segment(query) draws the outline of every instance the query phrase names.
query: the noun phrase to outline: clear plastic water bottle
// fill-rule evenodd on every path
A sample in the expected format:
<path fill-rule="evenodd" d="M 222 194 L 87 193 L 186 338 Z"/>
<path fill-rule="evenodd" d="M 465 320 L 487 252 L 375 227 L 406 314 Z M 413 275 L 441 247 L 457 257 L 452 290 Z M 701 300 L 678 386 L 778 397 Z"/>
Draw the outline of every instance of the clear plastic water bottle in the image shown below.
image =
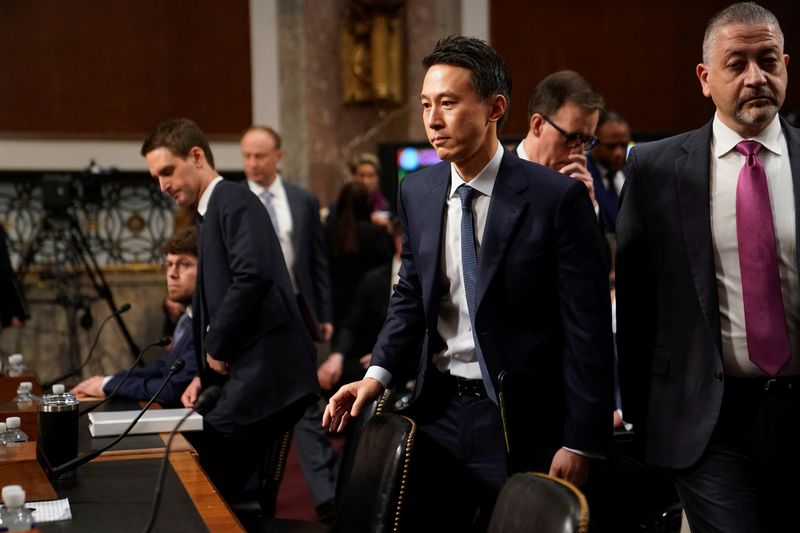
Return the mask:
<path fill-rule="evenodd" d="M 25 502 L 26 494 L 23 488 L 19 485 L 10 485 L 2 487 L 2 498 L 4 506 L 0 513 L 0 531 L 25 531 L 35 528 L 35 523 L 31 511 L 24 506 Z"/>
<path fill-rule="evenodd" d="M 7 375 L 11 377 L 17 377 L 22 375 L 27 372 L 27 367 L 25 366 L 22 354 L 16 353 L 8 356 L 8 364 Z"/>
<path fill-rule="evenodd" d="M 9 444 L 28 441 L 28 435 L 20 429 L 21 421 L 20 417 L 8 417 L 6 420 L 7 429 L 6 436 L 6 444 Z"/>
<path fill-rule="evenodd" d="M 19 404 L 23 404 L 33 402 L 37 398 L 32 394 L 33 387 L 32 382 L 20 382 L 17 391 L 17 395 L 14 400 L 16 402 Z"/>
<path fill-rule="evenodd" d="M 6 445 L 6 438 L 7 426 L 5 422 L 0 422 L 0 446 L 2 446 Z"/>

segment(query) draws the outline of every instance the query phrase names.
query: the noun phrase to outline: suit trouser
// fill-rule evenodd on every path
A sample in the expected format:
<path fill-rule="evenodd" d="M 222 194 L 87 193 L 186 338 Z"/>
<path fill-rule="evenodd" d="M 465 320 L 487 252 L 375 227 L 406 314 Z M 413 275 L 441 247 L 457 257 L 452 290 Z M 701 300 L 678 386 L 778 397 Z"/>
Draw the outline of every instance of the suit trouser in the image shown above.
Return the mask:
<path fill-rule="evenodd" d="M 488 524 L 495 500 L 507 476 L 507 467 L 499 408 L 490 399 L 459 395 L 453 390 L 445 386 L 434 392 L 435 399 L 427 398 L 423 406 L 412 405 L 409 414 L 419 425 L 414 447 L 409 495 L 411 512 L 406 514 L 412 523 L 408 531 L 483 531 Z"/>
<path fill-rule="evenodd" d="M 799 528 L 796 513 L 798 502 L 796 487 L 800 469 L 800 381 L 790 387 L 784 382 L 779 386 L 764 392 L 765 380 L 726 377 L 724 398 L 718 421 L 706 450 L 696 464 L 689 468 L 669 471 L 685 509 L 693 533 L 718 532 L 732 533 L 745 532 L 761 533 L 795 531 Z"/>
<path fill-rule="evenodd" d="M 254 481 L 261 485 L 262 480 L 257 479 L 270 459 L 270 454 L 284 435 L 299 419 L 307 405 L 307 400 L 301 400 L 264 419 L 249 425 L 239 427 L 234 434 L 221 433 L 208 425 L 198 434 L 188 434 L 191 443 L 198 453 L 201 466 L 229 505 L 241 500 L 252 487 Z"/>
<path fill-rule="evenodd" d="M 327 430 L 321 426 L 322 412 L 319 402 L 316 402 L 307 408 L 294 427 L 294 436 L 299 452 L 299 460 L 303 475 L 308 486 L 315 506 L 319 506 L 334 499 L 338 467 L 338 459 L 331 446 L 327 436 Z"/>

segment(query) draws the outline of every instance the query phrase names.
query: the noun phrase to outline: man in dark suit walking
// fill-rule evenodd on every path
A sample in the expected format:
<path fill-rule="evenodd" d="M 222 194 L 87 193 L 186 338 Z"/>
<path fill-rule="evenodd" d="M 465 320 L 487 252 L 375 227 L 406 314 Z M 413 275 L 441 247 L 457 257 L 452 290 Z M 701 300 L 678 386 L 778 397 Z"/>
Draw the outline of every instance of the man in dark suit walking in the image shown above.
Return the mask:
<path fill-rule="evenodd" d="M 196 123 L 186 119 L 175 119 L 161 123 L 144 142 L 141 152 L 152 176 L 158 180 L 161 190 L 179 205 L 197 209 L 199 224 L 199 263 L 193 305 L 194 333 L 200 376 L 190 384 L 182 399 L 186 405 L 193 405 L 202 387 L 216 383 L 223 387 L 217 406 L 204 417 L 203 439 L 197 444 L 202 465 L 227 501 L 235 501 L 253 474 L 262 465 L 266 452 L 298 419 L 318 390 L 315 372 L 315 350 L 301 319 L 278 240 L 266 211 L 254 195 L 238 184 L 226 181 L 216 172 L 207 139 Z"/>
<path fill-rule="evenodd" d="M 320 341 L 330 341 L 333 333 L 329 271 L 317 199 L 312 193 L 284 180 L 277 168 L 283 155 L 281 137 L 274 129 L 263 126 L 252 126 L 243 134 L 240 143 L 247 186 L 261 201 L 268 213 L 278 237 L 285 262 L 307 328 L 313 339 Z M 322 412 L 319 404 L 312 404 L 295 426 L 294 437 L 299 450 L 300 463 L 320 520 L 327 522 L 333 519 L 337 466 L 337 460 L 325 433 L 318 423 Z"/>
<path fill-rule="evenodd" d="M 486 526 L 496 495 L 508 475 L 498 399 L 498 375 L 504 370 L 529 368 L 535 376 L 529 386 L 550 403 L 530 406 L 558 422 L 541 424 L 541 442 L 551 449 L 544 470 L 581 485 L 587 476 L 588 454 L 605 454 L 611 442 L 613 391 L 609 288 L 596 219 L 585 185 L 539 165 L 523 161 L 498 143 L 497 131 L 507 111 L 511 86 L 510 75 L 502 58 L 481 40 L 463 37 L 443 38 L 423 61 L 426 72 L 421 93 L 422 115 L 428 138 L 444 162 L 406 177 L 400 185 L 398 204 L 404 231 L 402 264 L 397 285 L 365 379 L 342 387 L 330 400 L 322 423 L 338 430 L 389 384 L 410 374 L 417 376 L 411 411 L 419 425 L 415 464 L 424 480 L 414 486 L 415 512 L 426 517 L 424 527 L 460 531 Z"/>
<path fill-rule="evenodd" d="M 715 118 L 700 129 L 632 149 L 618 222 L 617 289 L 618 346 L 624 412 L 641 438 L 648 462 L 666 468 L 674 481 L 693 532 L 767 532 L 796 530 L 796 492 L 785 488 L 794 486 L 800 472 L 800 285 L 798 278 L 797 214 L 800 210 L 800 132 L 784 123 L 777 114 L 786 94 L 788 56 L 783 53 L 783 35 L 775 15 L 755 3 L 739 3 L 722 10 L 709 21 L 703 43 L 703 62 L 695 68 L 704 94 L 716 104 Z"/>

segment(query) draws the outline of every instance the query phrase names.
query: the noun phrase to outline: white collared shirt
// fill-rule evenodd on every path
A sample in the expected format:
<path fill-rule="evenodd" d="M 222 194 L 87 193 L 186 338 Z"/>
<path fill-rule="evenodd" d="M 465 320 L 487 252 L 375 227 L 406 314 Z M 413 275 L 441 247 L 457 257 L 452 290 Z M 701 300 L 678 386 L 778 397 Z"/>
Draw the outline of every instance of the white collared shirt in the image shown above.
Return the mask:
<path fill-rule="evenodd" d="M 272 205 L 278 220 L 278 236 L 285 263 L 291 280 L 294 291 L 297 293 L 298 289 L 293 268 L 294 264 L 294 250 L 292 242 L 293 224 L 290 208 L 285 188 L 283 185 L 281 176 L 277 175 L 275 180 L 269 187 L 265 187 L 253 181 L 248 179 L 247 182 L 250 189 L 260 200 L 262 192 L 267 191 L 271 194 Z"/>
<path fill-rule="evenodd" d="M 723 359 L 726 373 L 735 376 L 764 376 L 763 372 L 750 361 L 747 345 L 736 223 L 736 192 L 739 174 L 745 158 L 734 148 L 743 138 L 724 124 L 715 116 L 712 127 L 713 133 L 710 145 L 710 210 L 716 278 L 719 300 Z M 800 327 L 800 287 L 796 259 L 795 209 L 792 176 L 787 143 L 777 116 L 759 135 L 751 138 L 764 146 L 758 155 L 765 167 L 778 249 L 778 258 L 781 289 L 789 334 L 792 359 L 783 370 L 782 374 L 800 374 Z"/>
<path fill-rule="evenodd" d="M 217 184 L 223 180 L 222 176 L 217 175 L 208 185 L 198 201 L 197 212 L 200 216 L 205 216 L 206 212 L 208 208 L 208 204 L 211 198 L 213 191 Z"/>

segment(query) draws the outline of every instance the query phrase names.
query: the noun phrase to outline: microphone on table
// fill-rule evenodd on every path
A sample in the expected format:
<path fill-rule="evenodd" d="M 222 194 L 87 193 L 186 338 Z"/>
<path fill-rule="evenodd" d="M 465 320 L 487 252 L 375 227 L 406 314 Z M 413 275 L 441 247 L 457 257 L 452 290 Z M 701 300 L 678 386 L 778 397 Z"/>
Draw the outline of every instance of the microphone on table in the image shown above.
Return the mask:
<path fill-rule="evenodd" d="M 197 412 L 203 415 L 210 411 L 215 406 L 221 395 L 221 389 L 219 385 L 212 385 L 200 394 L 193 408 L 178 422 L 168 438 L 165 451 L 162 460 L 158 476 L 150 515 L 147 523 L 142 533 L 148 533 L 152 530 L 160 504 L 166 471 L 166 467 L 170 449 L 173 439 L 183 424 L 192 413 Z"/>
<path fill-rule="evenodd" d="M 159 340 L 148 345 L 140 351 L 133 364 L 119 381 L 114 389 L 101 401 L 89 406 L 85 409 L 79 412 L 79 416 L 83 416 L 94 410 L 101 405 L 105 403 L 118 392 L 121 387 L 128 378 L 132 372 L 137 366 L 144 353 L 151 348 L 158 346 L 162 347 L 170 344 L 171 340 L 169 337 L 162 337 Z"/>
<path fill-rule="evenodd" d="M 57 477 L 88 462 L 117 444 L 128 434 L 153 403 L 169 381 L 174 375 L 182 370 L 185 365 L 184 360 L 176 360 L 171 366 L 161 385 L 125 430 L 115 439 L 109 444 L 101 448 L 92 450 L 80 456 L 52 469 L 50 473 L 51 477 Z"/>
<path fill-rule="evenodd" d="M 43 389 L 48 389 L 54 384 L 59 382 L 66 378 L 74 375 L 80 373 L 90 360 L 93 354 L 101 333 L 104 327 L 111 318 L 126 312 L 131 309 L 131 304 L 125 303 L 105 318 L 98 329 L 92 345 L 86 358 L 80 366 L 63 374 L 52 380 L 41 385 Z"/>

